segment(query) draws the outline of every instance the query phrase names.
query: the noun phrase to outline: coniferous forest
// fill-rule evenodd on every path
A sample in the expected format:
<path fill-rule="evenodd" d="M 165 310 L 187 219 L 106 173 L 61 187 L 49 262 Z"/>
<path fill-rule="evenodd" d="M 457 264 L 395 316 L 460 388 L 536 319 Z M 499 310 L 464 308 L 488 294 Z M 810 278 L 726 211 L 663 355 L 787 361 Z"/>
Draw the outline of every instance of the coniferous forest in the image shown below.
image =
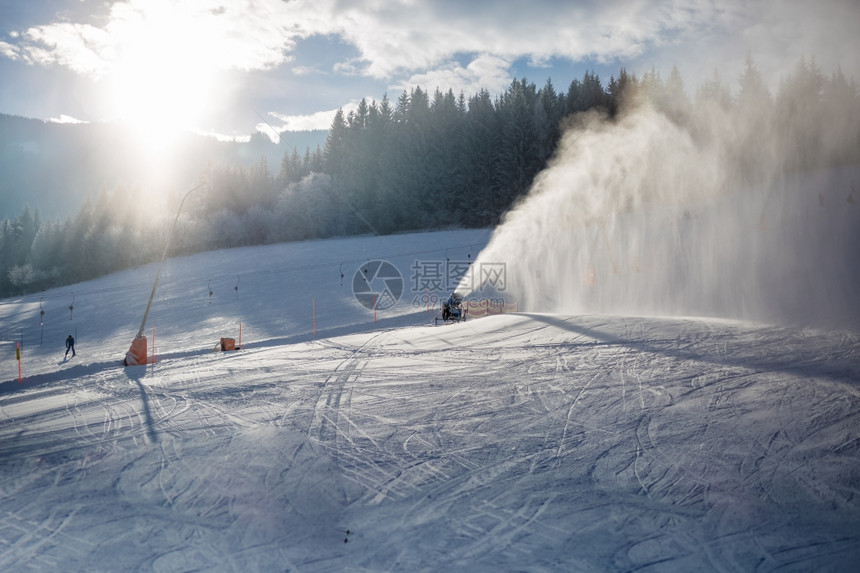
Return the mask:
<path fill-rule="evenodd" d="M 772 94 L 751 57 L 731 82 L 715 72 L 709 80 L 689 92 L 676 68 L 664 79 L 655 70 L 638 77 L 622 69 L 606 82 L 590 71 L 560 90 L 550 79 L 541 86 L 517 78 L 496 98 L 484 90 L 470 96 L 415 87 L 392 101 L 385 95 L 378 101 L 362 100 L 354 112 L 337 111 L 323 148 L 299 150 L 290 146 L 285 134 L 285 152 L 279 166 L 270 166 L 265 158 L 251 168 L 214 163 L 200 175 L 201 189 L 188 198 L 171 243 L 171 255 L 258 244 L 360 234 L 387 234 L 424 229 L 492 227 L 528 191 L 533 180 L 552 158 L 566 130 L 583 129 L 582 113 L 600 114 L 602 121 L 619 121 L 627 111 L 643 104 L 652 105 L 706 144 L 716 129 L 729 130 L 739 189 L 764 176 L 757 167 L 776 163 L 785 171 L 808 170 L 860 163 L 860 97 L 855 82 L 837 70 L 823 71 L 813 59 L 801 59 Z M 17 216 L 0 220 L 0 296 L 13 296 L 80 281 L 157 260 L 161 255 L 180 199 L 157 221 L 126 208 L 135 200 L 126 189 L 117 189 L 90 196 L 71 218 L 43 221 L 37 205 L 25 207 Z"/>

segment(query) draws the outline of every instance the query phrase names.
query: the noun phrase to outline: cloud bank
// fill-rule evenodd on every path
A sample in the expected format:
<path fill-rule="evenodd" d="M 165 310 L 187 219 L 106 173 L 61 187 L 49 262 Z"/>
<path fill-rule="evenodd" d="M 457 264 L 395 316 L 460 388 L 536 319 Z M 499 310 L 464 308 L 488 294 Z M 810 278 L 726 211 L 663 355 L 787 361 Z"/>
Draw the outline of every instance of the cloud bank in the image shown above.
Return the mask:
<path fill-rule="evenodd" d="M 799 0 L 754 2 L 592 0 L 583 2 L 552 1 L 420 2 L 409 0 L 343 2 L 335 0 L 126 0 L 112 3 L 107 13 L 88 22 L 59 21 L 36 25 L 11 35 L 0 47 L 3 55 L 37 65 L 58 65 L 95 78 L 109 73 L 132 43 L 144 42 L 155 51 L 159 45 L 170 46 L 174 35 L 193 34 L 200 55 L 225 69 L 260 70 L 276 68 L 291 61 L 298 41 L 311 36 L 335 36 L 358 49 L 359 60 L 348 65 L 354 72 L 404 85 L 439 80 L 469 88 L 498 86 L 514 60 L 526 58 L 534 65 L 555 58 L 578 62 L 632 62 L 659 51 L 674 53 L 680 61 L 688 50 L 709 64 L 720 58 L 741 58 L 750 50 L 770 70 L 769 59 L 788 56 L 793 62 L 800 54 L 815 55 L 828 67 L 840 66 L 847 72 L 855 71 L 860 47 L 856 26 L 860 9 L 851 0 L 831 0 L 813 4 Z M 142 25 L 168 18 L 175 25 L 159 28 L 160 37 L 141 37 Z"/>
<path fill-rule="evenodd" d="M 165 83 L 163 101 L 184 93 L 223 99 L 216 112 L 226 116 L 233 96 L 267 101 L 265 112 L 276 111 L 285 91 L 341 93 L 340 101 L 306 102 L 290 122 L 308 126 L 306 115 L 357 100 L 379 85 L 379 93 L 407 90 L 415 86 L 471 95 L 483 89 L 498 94 L 526 69 L 533 71 L 544 66 L 571 72 L 563 77 L 552 76 L 558 87 L 596 65 L 615 73 L 622 67 L 640 75 L 653 67 L 665 75 L 676 65 L 692 87 L 713 76 L 715 70 L 739 70 L 748 53 L 756 57 L 772 92 L 788 69 L 800 56 L 813 57 L 826 69 L 841 69 L 847 76 L 860 79 L 860 6 L 853 0 L 777 0 L 716 2 L 712 0 L 538 0 L 526 3 L 516 0 L 476 1 L 354 0 L 122 0 L 105 3 L 70 2 L 52 18 L 0 32 L 0 57 L 35 66 L 68 70 L 103 86 L 119 82 L 132 87 L 124 92 L 140 93 L 140 88 L 127 78 L 142 76 L 141 84 Z M 307 39 L 330 39 L 330 50 L 323 57 L 307 51 Z M 359 93 L 345 93 L 358 79 L 364 81 Z M 266 96 L 254 95 L 259 86 L 266 86 Z M 50 111 L 81 115 L 80 109 Z M 328 128 L 329 117 L 314 126 Z"/>

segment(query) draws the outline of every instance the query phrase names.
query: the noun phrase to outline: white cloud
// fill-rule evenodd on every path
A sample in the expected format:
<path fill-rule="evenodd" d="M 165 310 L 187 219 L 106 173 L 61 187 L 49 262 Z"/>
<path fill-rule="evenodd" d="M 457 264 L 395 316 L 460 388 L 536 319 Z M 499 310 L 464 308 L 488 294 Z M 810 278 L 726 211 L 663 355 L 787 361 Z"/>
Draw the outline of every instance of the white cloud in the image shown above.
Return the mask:
<path fill-rule="evenodd" d="M 0 44 L 0 56 L 42 66 L 63 66 L 89 78 L 115 77 L 130 62 L 147 61 L 150 75 L 159 69 L 207 71 L 193 86 L 212 81 L 212 74 L 224 70 L 283 73 L 290 80 L 330 73 L 333 82 L 356 76 L 384 83 L 391 89 L 408 89 L 416 85 L 471 94 L 482 88 L 501 91 L 510 83 L 513 63 L 525 59 L 536 67 L 563 61 L 649 68 L 654 65 L 666 73 L 676 63 L 691 87 L 719 66 L 729 76 L 742 68 L 742 59 L 750 52 L 772 81 L 802 55 L 814 56 L 826 71 L 840 65 L 844 72 L 860 80 L 860 34 L 856 34 L 860 11 L 856 0 L 829 0 L 813 3 L 803 0 L 724 1 L 704 0 L 507 0 L 465 2 L 454 0 L 124 0 L 113 2 L 102 16 L 85 21 L 57 21 L 10 33 Z M 291 69 L 278 69 L 295 58 L 301 39 L 323 35 L 355 50 L 343 50 L 341 60 L 324 64 L 303 60 Z M 290 126 L 328 127 L 331 116 L 308 115 L 290 117 Z M 175 75 L 153 81 L 180 83 Z"/>
<path fill-rule="evenodd" d="M 527 56 L 537 63 L 550 57 L 607 60 L 634 57 L 680 33 L 712 25 L 716 11 L 711 2 L 691 3 L 680 9 L 675 1 L 530 2 L 508 1 L 466 3 L 449 1 L 427 2 L 404 0 L 339 2 L 335 0 L 126 0 L 113 3 L 102 26 L 62 21 L 29 28 L 16 44 L 20 54 L 36 64 L 65 66 L 81 74 L 96 76 L 106 73 L 122 58 L 124 52 L 142 42 L 156 50 L 157 43 L 173 48 L 177 36 L 193 35 L 196 57 L 205 58 L 225 69 L 254 70 L 275 68 L 289 59 L 298 39 L 314 35 L 334 35 L 359 49 L 361 62 L 340 62 L 338 69 L 352 73 L 360 72 L 379 79 L 425 72 L 438 66 L 449 67 L 453 56 L 464 54 L 489 54 L 508 60 Z"/>
<path fill-rule="evenodd" d="M 193 132 L 206 137 L 209 137 L 221 142 L 235 142 L 246 143 L 250 141 L 251 135 L 243 134 L 238 135 L 234 134 L 225 134 L 210 130 L 194 130 Z"/>
<path fill-rule="evenodd" d="M 280 121 L 280 125 L 276 127 L 271 124 L 274 122 L 261 123 L 257 125 L 257 131 L 269 136 L 272 141 L 277 143 L 279 139 L 275 132 L 278 134 L 290 131 L 321 130 L 327 130 L 330 128 L 335 115 L 338 110 L 327 110 L 305 115 L 288 115 L 275 112 L 268 114 Z M 350 112 L 358 108 L 358 102 L 351 102 L 341 107 L 345 116 Z"/>
<path fill-rule="evenodd" d="M 58 65 L 97 79 L 109 74 L 123 65 L 128 55 L 157 57 L 166 52 L 175 57 L 221 69 L 255 70 L 273 68 L 289 60 L 289 52 L 303 32 L 298 28 L 285 25 L 288 20 L 278 4 L 270 1 L 238 0 L 211 1 L 207 0 L 127 0 L 112 4 L 104 24 L 100 26 L 62 21 L 31 27 L 18 37 L 15 45 L 4 44 L 0 49 L 4 55 L 43 66 Z"/>
<path fill-rule="evenodd" d="M 456 54 L 486 53 L 510 60 L 527 57 L 538 63 L 551 57 L 559 57 L 577 61 L 588 58 L 602 61 L 639 56 L 652 46 L 673 41 L 677 37 L 712 25 L 717 10 L 711 2 L 689 3 L 686 7 L 678 8 L 678 2 L 631 1 L 571 2 L 479 2 L 466 4 L 459 2 L 373 2 L 353 3 L 330 15 L 328 32 L 338 34 L 357 47 L 366 63 L 366 74 L 383 79 L 405 72 L 425 70 L 447 62 Z"/>
<path fill-rule="evenodd" d="M 4 56 L 12 60 L 17 60 L 21 59 L 20 49 L 18 47 L 8 43 L 0 41 L 0 55 Z"/>
<path fill-rule="evenodd" d="M 107 31 L 89 25 L 61 22 L 55 24 L 30 28 L 23 35 L 25 40 L 19 51 L 28 62 L 45 66 L 56 64 L 70 69 L 80 74 L 100 78 L 110 69 L 110 62 L 105 56 L 113 51 L 115 47 L 114 40 Z"/>
<path fill-rule="evenodd" d="M 62 114 L 58 117 L 51 117 L 48 121 L 53 123 L 70 124 L 84 124 L 89 122 L 75 118 L 66 114 Z"/>
<path fill-rule="evenodd" d="M 318 73 L 320 71 L 313 67 L 309 66 L 294 66 L 292 69 L 293 74 L 297 76 L 306 76 Z"/>
<path fill-rule="evenodd" d="M 126 0 L 112 3 L 104 25 L 59 22 L 33 27 L 17 38 L 11 33 L 12 44 L 0 42 L 0 51 L 8 57 L 23 57 L 33 63 L 62 65 L 86 75 L 104 74 L 132 42 L 140 41 L 172 43 L 171 34 L 193 34 L 198 53 L 226 69 L 250 70 L 271 69 L 289 60 L 298 40 L 313 35 L 334 35 L 359 49 L 361 61 L 340 62 L 338 70 L 385 79 L 432 72 L 441 65 L 440 74 L 450 73 L 453 57 L 465 54 L 485 54 L 509 61 L 526 56 L 537 66 L 550 58 L 606 62 L 632 60 L 657 48 L 728 37 L 764 52 L 782 48 L 794 52 L 821 52 L 848 65 L 855 65 L 858 8 L 854 0 L 832 0 L 811 5 L 803 0 L 769 0 L 762 2 L 714 2 L 710 0 L 666 0 L 506 1 L 482 2 L 395 0 L 290 0 Z M 154 28 L 161 36 L 141 37 L 142 24 L 169 19 L 175 26 Z"/>
<path fill-rule="evenodd" d="M 465 67 L 455 62 L 439 66 L 427 72 L 415 74 L 403 81 L 391 85 L 393 89 L 408 91 L 415 86 L 421 86 L 428 91 L 435 91 L 436 87 L 444 91 L 451 89 L 456 93 L 462 92 L 468 96 L 485 89 L 492 93 L 502 92 L 511 82 L 510 62 L 506 59 L 487 54 L 483 54 L 476 57 Z"/>

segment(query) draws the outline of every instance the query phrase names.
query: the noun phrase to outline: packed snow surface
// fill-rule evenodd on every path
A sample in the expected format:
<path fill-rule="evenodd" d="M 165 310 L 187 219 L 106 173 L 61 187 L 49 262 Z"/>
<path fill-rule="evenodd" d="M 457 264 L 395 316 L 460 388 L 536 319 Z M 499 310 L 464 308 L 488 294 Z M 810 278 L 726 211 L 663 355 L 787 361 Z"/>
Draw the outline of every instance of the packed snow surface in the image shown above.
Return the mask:
<path fill-rule="evenodd" d="M 144 333 L 155 338 L 157 362 L 127 369 L 119 364 L 138 329 L 155 274 L 155 264 L 43 295 L 0 301 L 0 568 L 4 571 L 663 571 L 847 571 L 860 563 L 860 347 L 856 333 L 710 319 L 515 313 L 436 327 L 414 273 L 431 261 L 468 260 L 488 242 L 489 232 L 452 232 L 322 241 L 215 252 L 167 261 Z M 375 315 L 352 296 L 352 278 L 373 259 L 391 261 L 403 274 L 404 291 L 397 305 Z M 238 337 L 241 322 L 242 350 L 215 352 L 219 337 Z M 77 333 L 77 356 L 65 362 L 63 340 Z M 18 383 L 14 341 L 24 341 Z"/>

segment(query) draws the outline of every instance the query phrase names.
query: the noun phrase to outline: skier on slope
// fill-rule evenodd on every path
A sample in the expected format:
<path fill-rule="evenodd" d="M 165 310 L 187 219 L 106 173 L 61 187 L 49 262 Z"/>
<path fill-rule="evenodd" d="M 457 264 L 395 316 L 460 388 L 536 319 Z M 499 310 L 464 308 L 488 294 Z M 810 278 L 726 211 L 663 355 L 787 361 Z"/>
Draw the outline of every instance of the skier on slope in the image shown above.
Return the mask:
<path fill-rule="evenodd" d="M 65 354 L 64 359 L 66 359 L 70 350 L 71 350 L 73 357 L 76 355 L 74 346 L 75 344 L 75 340 L 71 334 L 70 334 L 66 340 L 66 350 Z"/>

